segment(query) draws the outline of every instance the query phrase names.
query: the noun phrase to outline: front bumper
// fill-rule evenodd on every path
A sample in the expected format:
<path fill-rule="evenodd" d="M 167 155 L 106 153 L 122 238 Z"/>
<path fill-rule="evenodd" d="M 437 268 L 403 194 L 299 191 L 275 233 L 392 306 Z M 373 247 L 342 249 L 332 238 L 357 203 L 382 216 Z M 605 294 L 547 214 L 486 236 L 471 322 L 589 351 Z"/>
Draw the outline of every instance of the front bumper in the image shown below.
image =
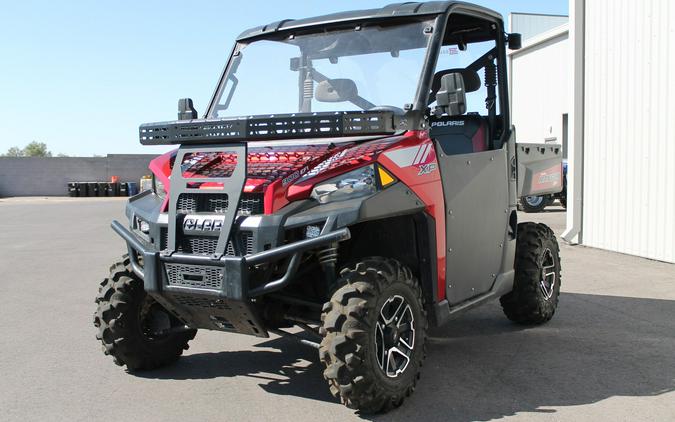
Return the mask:
<path fill-rule="evenodd" d="M 293 278 L 298 268 L 303 253 L 329 244 L 350 239 L 350 230 L 345 227 L 311 238 L 284 245 L 265 251 L 243 256 L 225 256 L 218 258 L 178 253 L 163 256 L 155 246 L 138 237 L 118 221 L 114 221 L 110 227 L 126 241 L 133 271 L 144 283 L 145 290 L 170 311 L 186 322 L 190 327 L 233 331 L 267 338 L 266 330 L 251 299 L 284 288 Z M 255 286 L 250 286 L 249 270 L 255 266 L 273 263 L 286 258 L 290 258 L 284 274 L 280 278 Z M 178 270 L 180 278 L 174 277 Z"/>

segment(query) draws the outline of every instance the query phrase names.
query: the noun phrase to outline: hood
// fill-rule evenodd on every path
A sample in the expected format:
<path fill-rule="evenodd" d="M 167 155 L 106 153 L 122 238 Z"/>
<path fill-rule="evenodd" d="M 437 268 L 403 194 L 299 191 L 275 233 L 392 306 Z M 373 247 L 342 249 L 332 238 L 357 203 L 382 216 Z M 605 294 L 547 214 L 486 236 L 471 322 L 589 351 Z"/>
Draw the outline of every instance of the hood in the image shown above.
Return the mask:
<path fill-rule="evenodd" d="M 285 205 L 291 200 L 301 199 L 309 193 L 307 187 L 312 185 L 313 178 L 317 182 L 355 167 L 373 162 L 379 153 L 401 139 L 401 135 L 388 137 L 362 137 L 310 140 L 303 144 L 298 144 L 287 141 L 272 143 L 249 143 L 247 154 L 247 178 L 243 192 L 265 194 L 266 212 L 271 212 Z M 187 154 L 181 164 L 184 177 L 206 178 L 211 177 L 228 177 L 236 165 L 236 156 L 224 151 Z M 169 191 L 169 177 L 175 161 L 177 149 L 152 160 L 150 169 Z M 204 182 L 201 187 L 206 189 L 216 187 Z M 290 189 L 295 183 L 303 188 Z"/>

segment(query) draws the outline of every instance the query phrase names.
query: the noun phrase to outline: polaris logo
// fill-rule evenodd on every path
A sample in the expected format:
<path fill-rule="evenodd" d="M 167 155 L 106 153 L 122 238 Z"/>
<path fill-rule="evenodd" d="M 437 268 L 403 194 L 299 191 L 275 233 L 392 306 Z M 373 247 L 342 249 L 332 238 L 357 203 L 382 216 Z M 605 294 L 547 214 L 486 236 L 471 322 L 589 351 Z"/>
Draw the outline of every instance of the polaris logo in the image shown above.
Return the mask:
<path fill-rule="evenodd" d="M 441 127 L 460 126 L 464 126 L 465 122 L 462 120 L 449 120 L 447 121 L 437 121 L 431 122 L 431 127 Z"/>
<path fill-rule="evenodd" d="M 183 221 L 183 232 L 221 232 L 224 222 L 224 218 L 222 218 L 211 216 L 205 216 L 187 215 Z"/>

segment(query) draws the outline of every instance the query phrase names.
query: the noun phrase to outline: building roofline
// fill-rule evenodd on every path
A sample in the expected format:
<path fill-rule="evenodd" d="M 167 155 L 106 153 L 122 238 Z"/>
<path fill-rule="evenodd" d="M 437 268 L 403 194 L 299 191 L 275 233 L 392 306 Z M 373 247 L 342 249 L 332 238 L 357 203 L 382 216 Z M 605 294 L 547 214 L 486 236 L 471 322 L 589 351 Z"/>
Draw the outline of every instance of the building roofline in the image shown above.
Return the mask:
<path fill-rule="evenodd" d="M 526 52 L 548 41 L 559 37 L 565 34 L 569 34 L 569 22 L 568 22 L 532 37 L 524 41 L 522 47 L 518 50 L 508 51 L 507 54 L 509 56 L 517 56 Z"/>
<path fill-rule="evenodd" d="M 564 17 L 569 18 L 569 15 L 559 14 L 548 14 L 540 13 L 520 12 L 510 12 L 509 15 L 520 15 L 535 16 L 556 17 Z"/>

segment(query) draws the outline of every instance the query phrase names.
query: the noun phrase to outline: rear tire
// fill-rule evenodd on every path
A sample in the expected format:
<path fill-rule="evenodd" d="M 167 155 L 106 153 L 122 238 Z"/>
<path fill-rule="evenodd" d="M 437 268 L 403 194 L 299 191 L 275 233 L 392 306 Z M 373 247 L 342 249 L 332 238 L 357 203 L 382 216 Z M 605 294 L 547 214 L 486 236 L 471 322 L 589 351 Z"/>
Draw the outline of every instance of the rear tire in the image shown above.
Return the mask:
<path fill-rule="evenodd" d="M 344 285 L 336 291 L 323 308 L 321 333 L 324 337 L 320 347 L 320 357 L 325 366 L 324 377 L 328 382 L 331 393 L 347 406 L 365 413 L 385 412 L 400 405 L 414 390 L 425 355 L 425 346 L 427 323 L 420 286 L 410 270 L 396 260 L 374 257 L 365 259 L 341 271 L 339 282 Z"/>
<path fill-rule="evenodd" d="M 115 363 L 120 366 L 126 365 L 130 371 L 152 369 L 167 365 L 177 360 L 184 350 L 188 349 L 188 342 L 196 336 L 196 330 L 184 329 L 184 324 L 168 312 L 145 292 L 142 280 L 131 271 L 129 258 L 125 255 L 122 260 L 111 265 L 109 277 L 103 280 L 96 298 L 97 308 L 94 314 L 94 324 L 98 331 L 96 337 L 101 341 L 104 353 L 113 357 Z"/>
<path fill-rule="evenodd" d="M 500 301 L 504 312 L 509 319 L 520 324 L 531 325 L 545 323 L 552 318 L 557 308 L 561 282 L 559 247 L 553 231 L 546 225 L 527 222 L 518 225 L 516 251 L 514 288 L 511 292 L 501 297 Z"/>
<path fill-rule="evenodd" d="M 521 197 L 519 201 L 520 209 L 527 213 L 535 213 L 543 211 L 551 202 L 550 198 L 546 194 L 541 196 L 533 196 Z"/>

